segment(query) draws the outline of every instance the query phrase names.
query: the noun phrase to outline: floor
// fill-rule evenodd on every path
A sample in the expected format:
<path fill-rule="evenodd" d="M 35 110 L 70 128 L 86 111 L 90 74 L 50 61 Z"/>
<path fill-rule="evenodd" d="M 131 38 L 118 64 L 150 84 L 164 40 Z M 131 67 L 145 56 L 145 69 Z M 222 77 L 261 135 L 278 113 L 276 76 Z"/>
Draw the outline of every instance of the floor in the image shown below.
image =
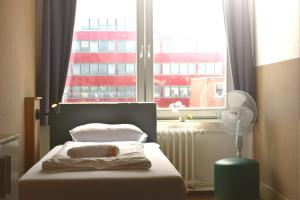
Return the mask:
<path fill-rule="evenodd" d="M 187 196 L 188 196 L 187 200 L 213 200 L 213 192 L 189 192 Z"/>

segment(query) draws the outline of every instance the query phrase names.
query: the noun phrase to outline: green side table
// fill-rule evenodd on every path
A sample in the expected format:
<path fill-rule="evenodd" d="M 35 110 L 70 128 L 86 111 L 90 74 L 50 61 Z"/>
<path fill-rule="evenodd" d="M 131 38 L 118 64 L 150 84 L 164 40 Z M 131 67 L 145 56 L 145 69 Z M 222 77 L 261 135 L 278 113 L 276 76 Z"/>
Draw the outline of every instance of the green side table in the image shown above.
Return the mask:
<path fill-rule="evenodd" d="M 215 190 L 214 195 L 214 200 L 259 200 L 259 165 L 257 161 L 249 159 L 241 158 L 225 158 L 227 159 L 222 159 L 215 162 L 214 167 Z"/>

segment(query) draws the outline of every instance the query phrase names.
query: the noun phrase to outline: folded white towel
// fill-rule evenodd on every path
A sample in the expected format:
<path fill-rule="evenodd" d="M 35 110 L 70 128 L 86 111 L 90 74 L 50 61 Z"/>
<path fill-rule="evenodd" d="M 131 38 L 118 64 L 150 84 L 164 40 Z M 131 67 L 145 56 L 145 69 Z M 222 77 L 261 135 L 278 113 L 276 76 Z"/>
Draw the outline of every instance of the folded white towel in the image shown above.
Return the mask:
<path fill-rule="evenodd" d="M 81 158 L 100 157 L 113 157 L 117 156 L 119 152 L 119 148 L 115 145 L 102 144 L 100 145 L 90 145 L 86 146 L 74 147 L 70 149 L 67 151 L 67 155 L 71 158 Z"/>
<path fill-rule="evenodd" d="M 136 142 L 113 142 L 113 144 L 105 144 L 81 142 L 75 142 L 67 141 L 57 153 L 50 158 L 43 162 L 42 167 L 43 171 L 49 173 L 53 172 L 74 171 L 99 170 L 148 170 L 151 166 L 151 162 L 145 156 L 143 149 L 143 144 Z M 70 158 L 67 154 L 68 151 L 73 148 L 88 146 L 92 146 L 93 145 L 116 145 L 119 150 L 119 154 L 115 157 L 106 157 L 74 158 Z"/>

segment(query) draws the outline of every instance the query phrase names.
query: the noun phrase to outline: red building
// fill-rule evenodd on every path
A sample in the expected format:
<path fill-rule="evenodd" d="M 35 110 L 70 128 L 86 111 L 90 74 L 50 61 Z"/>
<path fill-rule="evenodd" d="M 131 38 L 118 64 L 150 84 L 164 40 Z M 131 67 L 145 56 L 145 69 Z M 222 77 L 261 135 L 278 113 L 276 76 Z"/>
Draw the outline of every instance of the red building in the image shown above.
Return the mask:
<path fill-rule="evenodd" d="M 137 58 L 136 47 L 136 32 L 132 31 L 124 30 L 124 28 L 118 28 L 118 22 L 116 19 L 113 27 L 90 26 L 82 27 L 82 30 L 74 32 L 73 45 L 64 98 L 64 102 L 132 102 L 136 101 L 136 62 Z M 204 106 L 204 104 L 197 100 L 199 94 L 199 90 L 208 91 L 205 85 L 196 88 L 194 79 L 205 78 L 219 83 L 218 86 L 210 87 L 205 105 L 207 107 L 214 107 L 219 96 L 214 94 L 224 89 L 220 84 L 224 82 L 224 74 L 223 56 L 219 53 L 198 53 L 196 48 L 183 52 L 173 52 L 169 44 L 175 41 L 169 36 L 162 36 L 155 38 L 154 47 L 154 64 L 153 68 L 154 74 L 154 97 L 159 107 L 168 107 L 171 102 L 180 101 L 187 107 L 192 106 Z"/>

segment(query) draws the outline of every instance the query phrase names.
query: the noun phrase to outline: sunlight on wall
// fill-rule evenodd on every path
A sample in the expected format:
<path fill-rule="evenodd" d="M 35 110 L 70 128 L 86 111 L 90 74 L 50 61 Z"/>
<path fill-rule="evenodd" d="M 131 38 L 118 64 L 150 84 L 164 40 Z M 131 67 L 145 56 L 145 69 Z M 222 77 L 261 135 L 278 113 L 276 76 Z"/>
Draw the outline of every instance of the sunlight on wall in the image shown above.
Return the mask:
<path fill-rule="evenodd" d="M 255 5 L 255 28 L 256 32 L 255 36 L 256 38 L 256 65 L 262 65 L 276 62 L 300 57 L 299 22 L 299 0 L 256 0 Z"/>

